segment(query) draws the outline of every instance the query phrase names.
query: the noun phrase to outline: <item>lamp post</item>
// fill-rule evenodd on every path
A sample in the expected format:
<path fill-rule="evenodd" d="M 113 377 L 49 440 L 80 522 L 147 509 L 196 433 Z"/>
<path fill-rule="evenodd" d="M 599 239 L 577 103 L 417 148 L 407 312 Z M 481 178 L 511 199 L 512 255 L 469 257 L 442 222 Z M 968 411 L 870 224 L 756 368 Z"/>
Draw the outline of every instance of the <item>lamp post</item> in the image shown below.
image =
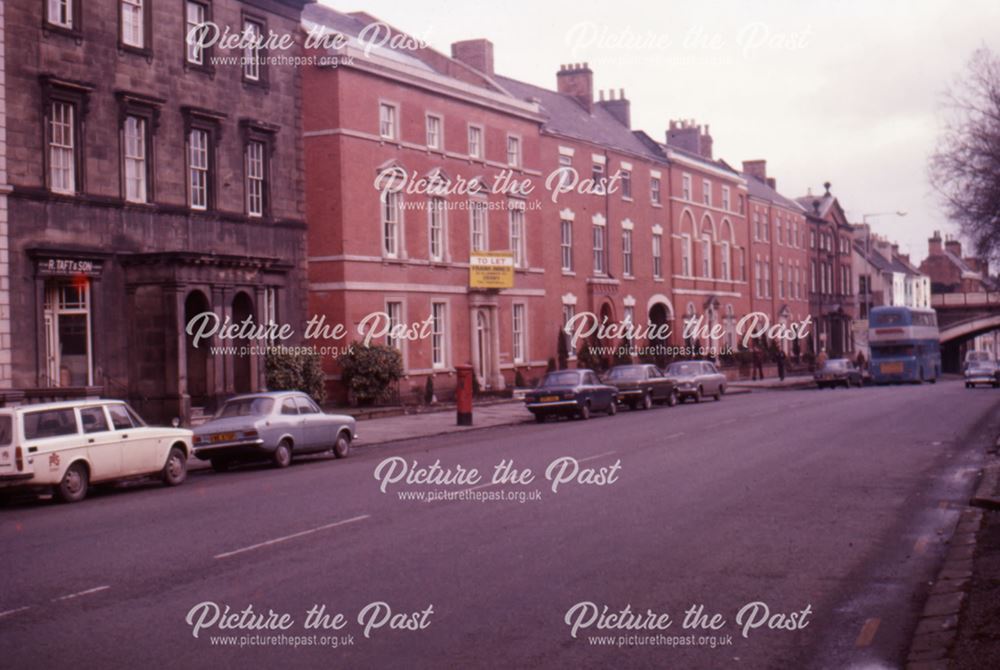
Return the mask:
<path fill-rule="evenodd" d="M 903 217 L 907 215 L 907 212 L 903 210 L 888 212 L 881 212 L 867 213 L 862 216 L 866 229 L 865 260 L 870 266 L 870 243 L 871 231 L 868 219 L 884 216 L 892 216 Z M 870 297 L 871 289 L 870 285 L 871 279 L 871 274 L 867 272 L 865 284 L 865 289 L 864 302 L 866 311 L 865 318 L 866 324 L 870 319 Z"/>

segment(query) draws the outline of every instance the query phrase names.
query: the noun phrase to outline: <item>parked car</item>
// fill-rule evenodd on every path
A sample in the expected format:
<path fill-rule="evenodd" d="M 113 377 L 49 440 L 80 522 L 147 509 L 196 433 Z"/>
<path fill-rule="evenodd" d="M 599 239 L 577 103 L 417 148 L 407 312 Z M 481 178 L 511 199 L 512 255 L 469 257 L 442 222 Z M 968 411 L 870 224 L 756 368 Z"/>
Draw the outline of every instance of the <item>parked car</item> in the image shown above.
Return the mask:
<path fill-rule="evenodd" d="M 995 362 L 989 358 L 981 358 L 966 362 L 964 373 L 966 388 L 972 388 L 981 384 L 993 386 L 995 388 L 1000 387 L 1000 370 Z"/>
<path fill-rule="evenodd" d="M 963 366 L 963 371 L 974 364 L 981 363 L 987 363 L 996 366 L 997 362 L 989 351 L 974 350 L 967 352 L 965 358 Z"/>
<path fill-rule="evenodd" d="M 584 420 L 589 419 L 593 411 L 602 411 L 613 416 L 617 410 L 618 390 L 613 386 L 603 384 L 594 371 L 586 369 L 550 371 L 543 379 L 539 386 L 525 395 L 526 407 L 534 414 L 536 421 L 543 422 L 547 417 L 560 415 L 573 416 Z"/>
<path fill-rule="evenodd" d="M 846 389 L 851 386 L 861 387 L 863 383 L 862 373 L 851 360 L 845 358 L 827 359 L 827 361 L 813 374 L 818 388 L 832 388 L 843 385 Z"/>
<path fill-rule="evenodd" d="M 194 429 L 194 453 L 197 458 L 209 461 L 215 471 L 225 471 L 234 463 L 240 461 L 269 460 L 278 468 L 288 467 L 294 455 L 332 451 L 337 458 L 348 456 L 351 443 L 357 437 L 355 420 L 351 415 L 325 414 L 307 394 L 295 391 L 284 391 L 240 395 L 226 401 L 211 420 Z"/>
<path fill-rule="evenodd" d="M 665 376 L 656 366 L 647 364 L 621 365 L 613 367 L 605 377 L 605 382 L 616 387 L 618 391 L 618 402 L 623 405 L 627 405 L 633 410 L 637 408 L 650 409 L 654 403 L 662 402 L 670 406 L 676 405 L 678 398 L 673 382 Z"/>
<path fill-rule="evenodd" d="M 0 409 L 0 487 L 20 487 L 51 490 L 57 499 L 66 502 L 77 502 L 85 498 L 91 484 L 157 476 L 167 485 L 176 486 L 186 480 L 187 460 L 192 448 L 192 432 L 184 429 L 148 426 L 126 403 L 116 400 L 86 400 L 30 405 Z"/>
<path fill-rule="evenodd" d="M 682 361 L 671 363 L 665 371 L 665 375 L 674 385 L 679 398 L 682 402 L 689 398 L 699 403 L 703 398 L 710 396 L 719 401 L 725 392 L 727 379 L 717 368 L 714 364 L 708 361 Z"/>

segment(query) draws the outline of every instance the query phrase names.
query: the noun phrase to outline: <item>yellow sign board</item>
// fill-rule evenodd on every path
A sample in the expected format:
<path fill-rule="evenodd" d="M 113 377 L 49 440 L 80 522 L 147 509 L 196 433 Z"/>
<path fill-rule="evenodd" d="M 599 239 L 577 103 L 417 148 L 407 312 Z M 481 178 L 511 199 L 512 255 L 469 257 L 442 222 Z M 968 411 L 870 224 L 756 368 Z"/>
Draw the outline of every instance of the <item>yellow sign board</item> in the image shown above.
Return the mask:
<path fill-rule="evenodd" d="M 471 288 L 501 289 L 514 287 L 514 258 L 512 252 L 473 252 L 470 256 L 470 270 L 469 279 Z"/>

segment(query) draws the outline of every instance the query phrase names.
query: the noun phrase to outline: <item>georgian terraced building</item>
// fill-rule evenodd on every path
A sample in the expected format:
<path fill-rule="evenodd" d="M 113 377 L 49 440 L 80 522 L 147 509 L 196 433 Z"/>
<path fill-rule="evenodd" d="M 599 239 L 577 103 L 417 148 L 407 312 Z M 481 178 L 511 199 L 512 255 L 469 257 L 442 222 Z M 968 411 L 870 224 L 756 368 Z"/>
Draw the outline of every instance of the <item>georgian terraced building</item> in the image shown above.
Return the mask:
<path fill-rule="evenodd" d="M 450 58 L 409 39 L 407 48 L 368 48 L 359 38 L 377 24 L 375 17 L 312 5 L 304 14 L 304 29 L 344 35 L 343 43 L 311 52 L 328 60 L 304 71 L 304 129 L 306 161 L 310 310 L 332 324 L 343 323 L 355 339 L 365 317 L 383 311 L 393 324 L 429 323 L 426 339 L 375 338 L 400 348 L 407 374 L 401 389 L 404 397 L 421 392 L 429 375 L 439 396 L 454 387 L 454 365 L 471 364 L 482 389 L 501 389 L 512 384 L 518 370 L 527 378 L 536 377 L 557 354 L 563 323 L 585 311 L 612 322 L 671 325 L 670 346 L 709 344 L 683 339 L 685 324 L 724 325 L 723 346 L 737 347 L 736 322 L 754 308 L 765 312 L 772 321 L 805 318 L 808 304 L 804 288 L 805 218 L 801 208 L 763 183 L 748 190 L 751 179 L 714 157 L 709 129 L 688 121 L 672 122 L 661 141 L 631 127 L 630 102 L 622 91 L 595 91 L 593 73 L 585 62 L 562 65 L 551 88 L 507 78 L 494 71 L 492 44 L 483 39 L 454 43 Z M 387 188 L 393 174 L 451 185 L 478 179 L 488 185 L 505 176 L 532 184 L 528 195 L 483 191 L 438 195 Z M 470 253 L 481 251 L 512 252 L 515 266 L 513 288 L 481 289 L 469 286 Z M 753 194 L 779 237 L 751 242 L 748 218 Z M 753 264 L 757 253 L 783 272 L 764 279 L 765 264 Z M 331 360 L 327 368 L 331 389 L 337 391 L 338 370 Z M 563 176 L 577 187 L 554 193 L 551 187 Z M 769 287 L 755 298 L 750 288 L 762 281 Z"/>
<path fill-rule="evenodd" d="M 31 397 L 64 397 L 88 392 L 128 398 L 149 418 L 189 417 L 193 407 L 211 406 L 219 396 L 261 388 L 264 382 L 261 357 L 209 352 L 206 343 L 194 348 L 184 326 L 193 315 L 208 311 L 221 318 L 302 322 L 304 313 L 305 216 L 301 145 L 299 70 L 269 63 L 259 51 L 224 53 L 218 48 L 199 49 L 184 40 L 189 25 L 209 20 L 234 30 L 298 34 L 302 0 L 6 0 L 5 5 L 7 167 L 13 386 Z M 213 61 L 224 55 L 249 57 L 244 64 Z"/>

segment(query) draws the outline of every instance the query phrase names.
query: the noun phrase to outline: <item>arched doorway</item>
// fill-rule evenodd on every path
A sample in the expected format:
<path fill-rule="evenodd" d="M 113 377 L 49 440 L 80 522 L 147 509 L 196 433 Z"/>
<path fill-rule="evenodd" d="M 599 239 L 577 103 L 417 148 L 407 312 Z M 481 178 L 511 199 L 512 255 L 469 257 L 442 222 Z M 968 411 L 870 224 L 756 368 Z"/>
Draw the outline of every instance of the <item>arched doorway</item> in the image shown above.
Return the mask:
<path fill-rule="evenodd" d="M 209 365 L 210 361 L 209 344 L 203 341 L 199 343 L 199 347 L 194 347 L 194 337 L 185 330 L 186 336 L 186 367 L 187 393 L 190 397 L 192 406 L 203 407 L 207 403 L 209 394 Z M 201 291 L 196 290 L 189 293 L 185 301 L 185 325 L 190 322 L 197 315 L 211 310 L 208 299 Z"/>
<path fill-rule="evenodd" d="M 248 393 L 252 391 L 252 374 L 251 357 L 246 349 L 252 344 L 251 340 L 244 338 L 234 340 L 233 345 L 238 348 L 232 358 L 233 364 L 233 388 L 236 393 Z M 243 322 L 248 318 L 253 318 L 253 302 L 246 293 L 241 291 L 235 295 L 232 304 L 232 319 L 237 325 Z"/>

